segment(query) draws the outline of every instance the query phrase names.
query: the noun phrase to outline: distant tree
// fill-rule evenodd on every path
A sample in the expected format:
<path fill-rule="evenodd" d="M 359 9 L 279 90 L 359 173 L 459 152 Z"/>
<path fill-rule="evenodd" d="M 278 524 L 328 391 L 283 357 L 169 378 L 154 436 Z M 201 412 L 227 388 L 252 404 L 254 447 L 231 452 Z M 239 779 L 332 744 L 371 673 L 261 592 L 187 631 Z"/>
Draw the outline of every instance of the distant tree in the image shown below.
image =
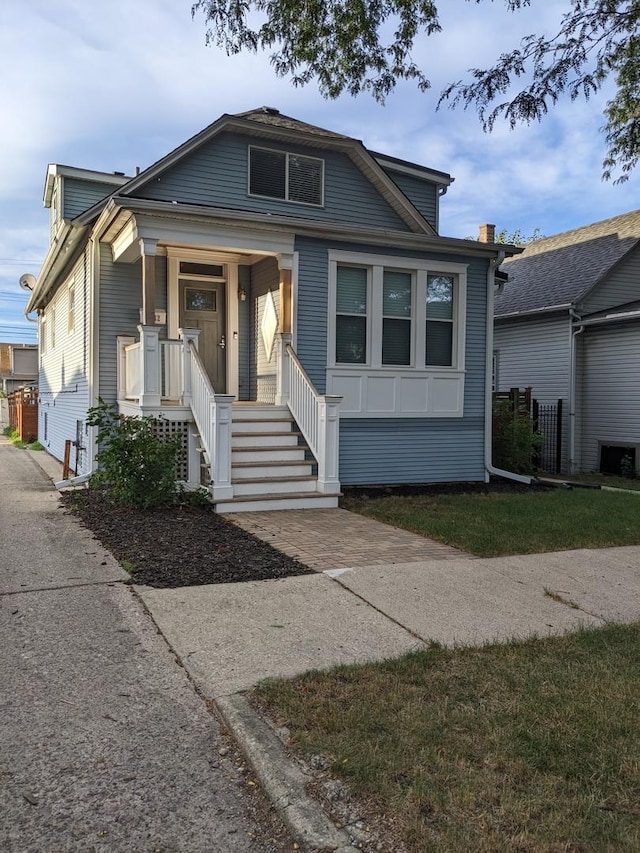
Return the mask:
<path fill-rule="evenodd" d="M 430 87 L 430 81 L 410 55 L 416 39 L 441 31 L 437 6 L 430 0 L 209 0 L 195 0 L 191 14 L 204 13 L 207 29 L 206 40 L 234 54 L 244 50 L 274 49 L 270 59 L 278 76 L 291 76 L 295 85 L 304 85 L 316 78 L 322 95 L 329 98 L 366 91 L 382 102 L 400 79 L 413 80 L 422 92 Z M 609 151 L 603 163 L 603 177 L 610 180 L 614 169 L 620 170 L 616 182 L 626 181 L 640 158 L 640 2 L 636 0 L 568 0 L 556 33 L 550 37 L 528 34 L 517 47 L 501 54 L 490 69 L 470 69 L 471 81 L 451 83 L 442 93 L 439 104 L 475 106 L 484 129 L 490 132 L 498 118 L 505 118 L 511 126 L 542 119 L 565 91 L 573 99 L 590 97 L 612 76 L 617 90 L 606 106 L 604 131 Z M 504 0 L 510 13 L 543 0 Z M 510 92 L 514 82 L 519 91 Z"/>
<path fill-rule="evenodd" d="M 545 235 L 542 234 L 540 228 L 535 228 L 533 232 L 528 236 L 524 235 L 519 228 L 512 232 L 508 232 L 505 227 L 496 233 L 496 243 L 500 243 L 523 247 L 533 242 L 544 239 Z"/>

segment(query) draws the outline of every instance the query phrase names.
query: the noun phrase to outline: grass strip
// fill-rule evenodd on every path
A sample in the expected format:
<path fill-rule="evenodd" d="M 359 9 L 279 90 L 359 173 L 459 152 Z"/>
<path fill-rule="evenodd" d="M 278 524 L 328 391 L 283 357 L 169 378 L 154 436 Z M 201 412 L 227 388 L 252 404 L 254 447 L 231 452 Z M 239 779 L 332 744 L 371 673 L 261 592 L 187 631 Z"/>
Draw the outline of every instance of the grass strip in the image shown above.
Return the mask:
<path fill-rule="evenodd" d="M 473 649 L 445 649 L 437 646 L 393 661 L 309 673 L 292 680 L 270 680 L 256 687 L 254 699 L 291 732 L 291 746 L 306 755 L 327 755 L 332 774 L 347 782 L 352 792 L 382 814 L 393 815 L 394 828 L 409 851 L 637 851 L 640 847 L 640 624 L 614 625 L 555 638 L 529 640 Z"/>
<path fill-rule="evenodd" d="M 640 504 L 636 495 L 587 489 L 552 489 L 527 493 L 503 493 L 403 496 L 390 496 L 375 498 L 351 495 L 341 500 L 341 506 L 385 523 L 424 535 L 479 556 L 487 557 L 583 548 L 598 548 L 640 544 Z"/>

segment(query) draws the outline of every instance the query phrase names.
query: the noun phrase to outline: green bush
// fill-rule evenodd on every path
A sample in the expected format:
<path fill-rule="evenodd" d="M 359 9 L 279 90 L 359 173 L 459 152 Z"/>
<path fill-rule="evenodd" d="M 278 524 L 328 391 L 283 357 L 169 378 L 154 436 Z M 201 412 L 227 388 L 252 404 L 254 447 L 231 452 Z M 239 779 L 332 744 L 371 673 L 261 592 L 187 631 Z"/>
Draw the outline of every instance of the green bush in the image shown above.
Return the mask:
<path fill-rule="evenodd" d="M 535 457 L 537 452 L 544 442 L 543 436 L 533 432 L 531 419 L 515 416 L 511 401 L 499 401 L 493 403 L 493 443 L 492 462 L 495 467 L 508 471 L 521 474 L 529 474 L 533 471 Z"/>
<path fill-rule="evenodd" d="M 156 428 L 161 419 L 149 417 L 138 418 L 119 415 L 115 405 L 108 405 L 101 400 L 99 405 L 88 410 L 87 424 L 98 428 L 98 470 L 90 479 L 90 488 L 105 488 L 115 504 L 147 509 L 172 502 L 176 492 L 176 468 L 180 451 L 180 436 L 167 439 L 158 436 Z"/>

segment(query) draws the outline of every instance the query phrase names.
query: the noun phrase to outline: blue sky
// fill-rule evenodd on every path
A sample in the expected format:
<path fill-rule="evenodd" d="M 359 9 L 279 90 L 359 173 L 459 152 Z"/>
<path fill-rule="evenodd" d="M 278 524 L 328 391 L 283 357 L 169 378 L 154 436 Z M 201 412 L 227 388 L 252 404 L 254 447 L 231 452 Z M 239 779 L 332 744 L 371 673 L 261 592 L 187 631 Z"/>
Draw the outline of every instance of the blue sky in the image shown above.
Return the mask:
<path fill-rule="evenodd" d="M 476 236 L 479 223 L 488 222 L 529 235 L 537 227 L 545 236 L 639 208 L 640 172 L 623 186 L 601 181 L 601 163 L 606 150 L 601 129 L 607 90 L 585 103 L 562 101 L 543 122 L 511 131 L 504 125 L 485 135 L 473 111 L 434 110 L 441 90 L 474 66 L 484 67 L 529 32 L 552 32 L 567 4 L 564 0 L 532 0 L 532 8 L 509 14 L 503 0 L 483 4 L 454 0 L 439 3 L 443 32 L 424 40 L 414 51 L 414 59 L 425 69 L 433 85 L 424 95 L 410 84 L 401 84 L 383 107 L 367 95 L 326 102 L 312 85 L 299 89 L 273 75 L 267 55 L 230 57 L 206 44 L 203 18 L 191 19 L 191 0 L 5 0 L 0 11 L 0 107 L 4 122 L 0 138 L 0 341 L 35 342 L 35 327 L 21 317 L 27 295 L 17 285 L 22 272 L 37 273 L 47 248 L 47 212 L 41 204 L 47 163 L 133 174 L 136 166 L 146 167 L 221 115 L 269 104 L 294 117 L 361 139 L 367 147 L 453 174 L 455 181 L 442 201 L 440 231 L 447 236 Z"/>

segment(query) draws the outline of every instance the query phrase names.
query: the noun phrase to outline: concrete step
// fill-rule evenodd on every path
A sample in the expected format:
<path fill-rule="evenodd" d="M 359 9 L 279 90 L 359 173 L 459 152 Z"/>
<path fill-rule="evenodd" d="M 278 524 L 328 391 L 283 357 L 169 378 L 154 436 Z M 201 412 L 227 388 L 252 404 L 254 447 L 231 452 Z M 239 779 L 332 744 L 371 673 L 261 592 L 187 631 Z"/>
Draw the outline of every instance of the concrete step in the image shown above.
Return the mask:
<path fill-rule="evenodd" d="M 215 508 L 218 513 L 230 513 L 256 511 L 266 511 L 296 509 L 313 509 L 338 508 L 338 495 L 327 495 L 316 492 L 311 493 L 293 493 L 286 495 L 243 497 L 217 503 Z"/>
<path fill-rule="evenodd" d="M 311 475 L 289 477 L 283 476 L 247 479 L 232 479 L 234 496 L 239 496 L 280 495 L 290 493 L 300 493 L 315 492 L 317 485 L 317 478 Z"/>
<path fill-rule="evenodd" d="M 232 480 L 251 479 L 261 479 L 271 477 L 288 477 L 311 476 L 314 463 L 310 461 L 288 460 L 275 461 L 270 459 L 266 459 L 262 461 L 255 459 L 239 462 L 232 459 Z"/>

